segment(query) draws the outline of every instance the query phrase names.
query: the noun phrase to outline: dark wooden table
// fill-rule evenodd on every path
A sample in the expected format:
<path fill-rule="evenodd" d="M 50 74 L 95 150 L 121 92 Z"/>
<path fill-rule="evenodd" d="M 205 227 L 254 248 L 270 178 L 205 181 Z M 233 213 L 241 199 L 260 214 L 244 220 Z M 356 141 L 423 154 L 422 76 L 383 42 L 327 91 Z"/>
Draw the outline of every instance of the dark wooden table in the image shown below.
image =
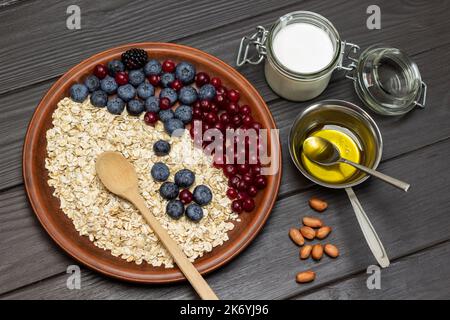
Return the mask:
<path fill-rule="evenodd" d="M 37 104 L 48 88 L 69 68 L 95 53 L 128 42 L 152 41 L 173 42 L 195 47 L 212 54 L 234 66 L 238 42 L 242 36 L 252 33 L 256 25 L 268 25 L 287 12 L 298 10 L 311 10 L 328 17 L 335 25 L 343 38 L 365 48 L 373 43 L 384 42 L 403 49 L 417 62 L 429 89 L 427 109 L 415 111 L 403 117 L 390 118 L 374 116 L 381 129 L 385 144 L 381 170 L 412 183 L 412 190 L 407 195 L 373 179 L 355 189 L 380 236 L 392 261 L 391 267 L 381 272 L 381 290 L 367 289 L 367 267 L 376 263 L 363 237 L 344 191 L 330 191 L 311 184 L 295 170 L 289 158 L 286 145 L 287 135 L 293 117 L 309 103 L 288 102 L 276 96 L 265 83 L 262 66 L 248 66 L 240 69 L 266 100 L 281 131 L 284 170 L 282 185 L 275 208 L 260 235 L 240 256 L 223 268 L 206 277 L 221 299 L 362 299 L 450 298 L 450 86 L 450 25 L 448 1 L 378 1 L 381 11 L 381 30 L 368 30 L 366 26 L 367 8 L 373 1 L 295 1 L 291 0 L 263 1 L 230 0 L 226 1 L 136 1 L 116 0 L 100 1 L 76 0 L 67 1 L 3 0 L 0 4 L 0 240 L 0 298 L 89 299 L 190 299 L 198 297 L 186 283 L 162 286 L 139 286 L 112 280 L 81 267 L 81 290 L 67 290 L 67 267 L 76 263 L 58 248 L 42 229 L 27 202 L 21 174 L 21 151 L 26 127 Z M 320 263 L 299 261 L 297 248 L 287 238 L 288 229 L 299 224 L 300 217 L 311 212 L 306 201 L 313 195 L 325 198 L 331 206 L 321 217 L 335 229 L 328 240 L 341 248 L 341 256 L 336 260 L 324 258 Z M 341 76 L 334 77 L 326 92 L 314 101 L 329 98 L 344 99 L 361 105 L 353 89 L 353 84 Z M 71 3 L 81 7 L 81 30 L 69 30 L 66 26 L 66 9 Z M 310 284 L 300 285 L 294 282 L 296 272 L 312 267 L 317 273 L 317 280 Z"/>

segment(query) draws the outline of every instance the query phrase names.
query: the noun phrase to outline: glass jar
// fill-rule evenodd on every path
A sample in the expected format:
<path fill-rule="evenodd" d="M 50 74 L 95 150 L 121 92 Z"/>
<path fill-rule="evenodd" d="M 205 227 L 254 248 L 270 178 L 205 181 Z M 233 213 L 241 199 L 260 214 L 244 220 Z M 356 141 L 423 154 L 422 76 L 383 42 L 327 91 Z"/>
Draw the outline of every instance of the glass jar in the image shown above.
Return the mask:
<path fill-rule="evenodd" d="M 385 115 L 397 115 L 406 113 L 416 106 L 424 107 L 426 96 L 426 85 L 422 80 L 417 65 L 404 53 L 400 50 L 383 45 L 375 45 L 368 48 L 357 58 L 359 47 L 354 44 L 342 41 L 337 30 L 329 20 L 316 13 L 305 11 L 296 11 L 280 17 L 268 30 L 261 26 L 257 26 L 257 32 L 251 36 L 242 38 L 239 49 L 236 64 L 241 66 L 247 63 L 252 64 L 258 64 L 265 60 L 265 77 L 269 85 L 277 94 L 286 99 L 294 101 L 304 101 L 312 99 L 320 95 L 326 88 L 334 71 L 343 69 L 346 73 L 346 77 L 354 81 L 355 89 L 362 101 L 375 112 Z M 333 51 L 329 63 L 317 70 L 310 72 L 302 72 L 298 70 L 294 70 L 281 61 L 277 55 L 277 51 L 275 39 L 284 28 L 293 24 L 301 24 L 315 27 L 323 31 L 330 40 Z"/>

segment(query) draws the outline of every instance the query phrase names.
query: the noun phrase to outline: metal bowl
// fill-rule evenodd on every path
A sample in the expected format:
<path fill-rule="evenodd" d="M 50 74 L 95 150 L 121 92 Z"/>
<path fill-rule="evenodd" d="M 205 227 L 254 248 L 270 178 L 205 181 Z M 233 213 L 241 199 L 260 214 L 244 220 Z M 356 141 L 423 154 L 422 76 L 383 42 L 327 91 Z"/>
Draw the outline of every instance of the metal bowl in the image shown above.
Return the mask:
<path fill-rule="evenodd" d="M 311 105 L 298 115 L 293 124 L 290 131 L 288 145 L 291 158 L 299 170 L 305 177 L 314 182 L 325 187 L 338 189 L 352 187 L 365 181 L 370 176 L 360 171 L 358 171 L 343 183 L 331 183 L 325 182 L 311 175 L 304 167 L 300 156 L 302 149 L 303 142 L 309 135 L 312 131 L 324 126 L 337 126 L 344 129 L 346 133 L 352 137 L 359 146 L 362 152 L 361 164 L 373 169 L 376 169 L 381 159 L 383 146 L 381 133 L 374 120 L 361 108 L 349 102 L 340 100 L 324 100 Z"/>

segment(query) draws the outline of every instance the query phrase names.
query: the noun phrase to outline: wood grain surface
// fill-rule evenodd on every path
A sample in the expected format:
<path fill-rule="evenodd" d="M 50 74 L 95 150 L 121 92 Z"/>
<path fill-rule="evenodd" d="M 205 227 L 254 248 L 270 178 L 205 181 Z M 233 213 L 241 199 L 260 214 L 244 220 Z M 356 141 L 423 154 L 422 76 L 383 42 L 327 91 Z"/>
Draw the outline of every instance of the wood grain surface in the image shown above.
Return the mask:
<path fill-rule="evenodd" d="M 362 299 L 449 298 L 449 272 L 445 265 L 449 258 L 450 222 L 450 184 L 450 92 L 448 88 L 450 77 L 450 38 L 449 1 L 381 0 L 382 30 L 366 29 L 367 7 L 373 1 L 253 1 L 233 0 L 220 3 L 208 1 L 171 1 L 157 2 L 114 0 L 93 2 L 85 0 L 78 0 L 82 13 L 82 30 L 68 30 L 65 25 L 66 9 L 71 1 L 46 2 L 35 0 L 0 1 L 0 60 L 5 63 L 0 64 L 0 170 L 0 299 L 54 298 L 59 299 L 180 299 L 197 297 L 187 284 L 164 286 L 137 286 L 112 280 L 82 268 L 82 290 L 68 290 L 66 268 L 74 262 L 58 249 L 42 229 L 30 209 L 24 193 L 21 174 L 21 154 L 25 130 L 34 109 L 53 82 L 71 67 L 95 53 L 127 42 L 140 41 L 173 42 L 192 46 L 212 54 L 233 66 L 240 37 L 252 33 L 256 25 L 268 25 L 287 12 L 298 10 L 313 10 L 329 18 L 338 29 L 342 38 L 364 47 L 374 43 L 386 43 L 405 50 L 417 63 L 429 89 L 427 109 L 414 111 L 403 117 L 390 118 L 373 116 L 381 130 L 385 145 L 381 170 L 412 183 L 412 190 L 405 195 L 373 179 L 355 190 L 379 234 L 393 263 L 390 268 L 382 271 L 382 289 L 369 291 L 365 285 L 367 265 L 374 263 L 344 193 L 320 188 L 306 181 L 293 167 L 287 153 L 286 140 L 290 125 L 297 113 L 310 103 L 327 98 L 342 99 L 361 105 L 350 82 L 337 73 L 323 95 L 311 102 L 294 103 L 278 98 L 265 83 L 262 66 L 245 66 L 239 70 L 257 89 L 267 102 L 281 132 L 284 171 L 278 201 L 263 232 L 237 260 L 208 276 L 208 281 L 221 298 L 293 299 Z M 335 229 L 329 239 L 340 248 L 342 255 L 336 260 L 324 259 L 319 263 L 298 261 L 298 249 L 290 243 L 287 234 L 290 227 L 298 225 L 301 215 L 312 214 L 306 202 L 314 194 L 329 200 L 330 208 L 321 217 Z M 317 270 L 317 280 L 310 284 L 300 286 L 294 282 L 295 273 L 307 268 Z"/>

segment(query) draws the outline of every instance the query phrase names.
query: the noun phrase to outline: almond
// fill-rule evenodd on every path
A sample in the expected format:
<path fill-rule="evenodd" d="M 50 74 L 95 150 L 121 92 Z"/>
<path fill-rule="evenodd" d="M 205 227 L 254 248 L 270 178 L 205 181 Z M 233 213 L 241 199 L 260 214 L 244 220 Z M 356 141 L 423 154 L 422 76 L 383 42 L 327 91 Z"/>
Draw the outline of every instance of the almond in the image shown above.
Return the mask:
<path fill-rule="evenodd" d="M 310 255 L 313 247 L 311 246 L 313 245 L 306 245 L 300 249 L 300 258 L 304 260 L 305 259 L 309 258 Z"/>
<path fill-rule="evenodd" d="M 335 246 L 331 244 L 327 244 L 324 246 L 324 250 L 326 254 L 332 258 L 335 258 L 339 256 L 339 249 Z"/>
<path fill-rule="evenodd" d="M 323 223 L 321 219 L 314 217 L 307 216 L 302 219 L 304 225 L 313 228 L 319 228 L 323 226 Z"/>
<path fill-rule="evenodd" d="M 316 233 L 315 230 L 310 227 L 306 226 L 304 226 L 300 228 L 300 231 L 304 238 L 311 240 L 314 239 Z"/>
<path fill-rule="evenodd" d="M 314 280 L 316 275 L 314 271 L 309 270 L 307 271 L 301 272 L 296 275 L 296 281 L 299 283 L 306 283 L 310 282 Z"/>
<path fill-rule="evenodd" d="M 319 212 L 322 212 L 327 209 L 328 205 L 327 202 L 324 201 L 320 199 L 313 197 L 309 200 L 309 204 L 311 208 Z"/>
<path fill-rule="evenodd" d="M 323 254 L 323 248 L 321 244 L 315 244 L 312 249 L 311 255 L 314 260 L 320 260 L 322 258 Z"/>
<path fill-rule="evenodd" d="M 305 240 L 304 239 L 304 238 L 298 229 L 295 228 L 291 228 L 289 231 L 289 236 L 294 243 L 300 246 L 304 245 Z"/>
<path fill-rule="evenodd" d="M 316 238 L 320 239 L 324 239 L 325 238 L 331 233 L 332 229 L 332 228 L 328 226 L 324 226 L 320 228 L 316 231 Z"/>

